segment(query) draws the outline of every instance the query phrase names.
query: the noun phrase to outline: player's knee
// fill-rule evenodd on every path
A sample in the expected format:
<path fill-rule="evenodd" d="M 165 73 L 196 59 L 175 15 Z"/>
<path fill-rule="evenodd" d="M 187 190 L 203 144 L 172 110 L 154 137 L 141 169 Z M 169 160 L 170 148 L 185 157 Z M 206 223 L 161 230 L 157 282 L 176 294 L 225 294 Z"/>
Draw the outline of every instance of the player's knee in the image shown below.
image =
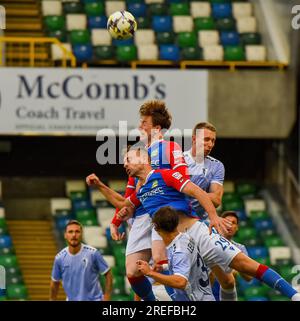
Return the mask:
<path fill-rule="evenodd" d="M 226 274 L 223 274 L 225 275 L 221 278 L 219 278 L 219 283 L 220 283 L 222 288 L 225 289 L 230 289 L 234 288 L 235 284 L 235 280 L 233 275 L 230 273 Z"/>
<path fill-rule="evenodd" d="M 136 268 L 135 270 L 133 269 L 126 271 L 126 275 L 128 279 L 139 277 L 142 275 Z"/>

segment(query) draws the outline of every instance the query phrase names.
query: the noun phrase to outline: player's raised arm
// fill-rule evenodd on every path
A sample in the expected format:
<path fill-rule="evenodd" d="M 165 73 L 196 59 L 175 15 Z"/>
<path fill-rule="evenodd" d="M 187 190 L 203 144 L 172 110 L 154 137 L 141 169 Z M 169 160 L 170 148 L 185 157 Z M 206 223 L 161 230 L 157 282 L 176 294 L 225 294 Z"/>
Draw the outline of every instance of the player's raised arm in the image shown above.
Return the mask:
<path fill-rule="evenodd" d="M 131 203 L 120 194 L 110 188 L 106 185 L 93 173 L 86 177 L 86 182 L 88 186 L 93 186 L 97 187 L 99 191 L 103 194 L 107 201 L 111 203 L 114 207 L 119 208 L 128 207 L 126 206 L 131 206 Z"/>
<path fill-rule="evenodd" d="M 215 208 L 207 193 L 188 179 L 178 172 L 170 170 L 168 171 L 164 171 L 162 174 L 167 185 L 171 186 L 181 192 L 189 196 L 196 198 L 201 205 L 208 214 L 210 220 L 210 224 L 209 228 L 211 233 L 213 226 L 218 232 L 222 232 L 228 228 L 231 222 L 224 220 L 218 216 Z"/>

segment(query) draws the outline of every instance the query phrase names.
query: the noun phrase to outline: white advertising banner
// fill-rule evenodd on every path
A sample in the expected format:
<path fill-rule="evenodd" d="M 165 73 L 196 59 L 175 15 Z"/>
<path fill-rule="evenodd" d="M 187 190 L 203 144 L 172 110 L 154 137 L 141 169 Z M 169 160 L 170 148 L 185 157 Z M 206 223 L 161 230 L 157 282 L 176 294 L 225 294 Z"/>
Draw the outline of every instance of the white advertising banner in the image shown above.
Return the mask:
<path fill-rule="evenodd" d="M 96 135 L 98 130 L 106 128 L 118 131 L 120 121 L 127 121 L 128 131 L 137 127 L 139 120 L 138 110 L 142 103 L 150 99 L 160 99 L 165 101 L 173 117 L 172 128 L 177 128 L 181 130 L 192 128 L 196 122 L 207 120 L 207 91 L 208 75 L 206 71 L 192 70 L 191 71 L 147 69 L 142 70 L 98 69 L 22 68 L 0 68 L 0 134 L 30 134 L 55 135 L 59 134 L 72 135 Z"/>

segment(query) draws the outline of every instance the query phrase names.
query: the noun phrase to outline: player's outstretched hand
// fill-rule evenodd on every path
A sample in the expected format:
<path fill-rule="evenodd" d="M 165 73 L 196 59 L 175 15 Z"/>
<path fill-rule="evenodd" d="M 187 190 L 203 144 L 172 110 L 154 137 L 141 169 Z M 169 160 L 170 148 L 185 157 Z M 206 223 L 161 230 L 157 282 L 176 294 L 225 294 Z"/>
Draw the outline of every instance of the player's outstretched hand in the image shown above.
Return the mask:
<path fill-rule="evenodd" d="M 144 275 L 148 275 L 151 270 L 150 266 L 149 265 L 146 261 L 141 260 L 137 260 L 136 264 L 137 264 L 138 271 L 139 271 Z"/>
<path fill-rule="evenodd" d="M 93 173 L 89 175 L 86 178 L 86 182 L 88 186 L 100 187 L 103 183 L 100 180 L 96 175 L 96 174 Z"/>
<path fill-rule="evenodd" d="M 125 236 L 125 232 L 121 233 L 119 233 L 118 227 L 114 224 L 111 223 L 110 226 L 110 230 L 111 236 L 114 241 L 119 241 L 124 240 Z"/>
<path fill-rule="evenodd" d="M 209 230 L 209 234 L 213 233 L 212 232 L 212 228 L 215 228 L 218 233 L 222 235 L 227 232 L 227 231 L 232 225 L 232 223 L 230 221 L 220 217 L 216 217 L 215 219 L 211 219 L 210 221 Z"/>

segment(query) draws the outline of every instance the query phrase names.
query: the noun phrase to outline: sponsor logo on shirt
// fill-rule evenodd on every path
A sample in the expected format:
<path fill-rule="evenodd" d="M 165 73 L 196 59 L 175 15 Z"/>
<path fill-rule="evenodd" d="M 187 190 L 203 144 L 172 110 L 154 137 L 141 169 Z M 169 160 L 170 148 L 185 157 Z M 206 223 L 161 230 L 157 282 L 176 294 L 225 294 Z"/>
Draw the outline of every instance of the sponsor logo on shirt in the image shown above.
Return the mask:
<path fill-rule="evenodd" d="M 152 184 L 152 188 L 156 188 L 158 186 L 158 182 L 156 179 Z"/>
<path fill-rule="evenodd" d="M 176 150 L 172 151 L 172 152 L 174 159 L 175 164 L 177 164 L 181 162 L 183 157 L 183 155 L 182 151 L 178 150 Z"/>
<path fill-rule="evenodd" d="M 178 180 L 180 181 L 178 182 L 182 183 L 184 180 L 183 175 L 178 172 L 176 172 L 172 174 L 172 178 L 173 177 Z"/>

